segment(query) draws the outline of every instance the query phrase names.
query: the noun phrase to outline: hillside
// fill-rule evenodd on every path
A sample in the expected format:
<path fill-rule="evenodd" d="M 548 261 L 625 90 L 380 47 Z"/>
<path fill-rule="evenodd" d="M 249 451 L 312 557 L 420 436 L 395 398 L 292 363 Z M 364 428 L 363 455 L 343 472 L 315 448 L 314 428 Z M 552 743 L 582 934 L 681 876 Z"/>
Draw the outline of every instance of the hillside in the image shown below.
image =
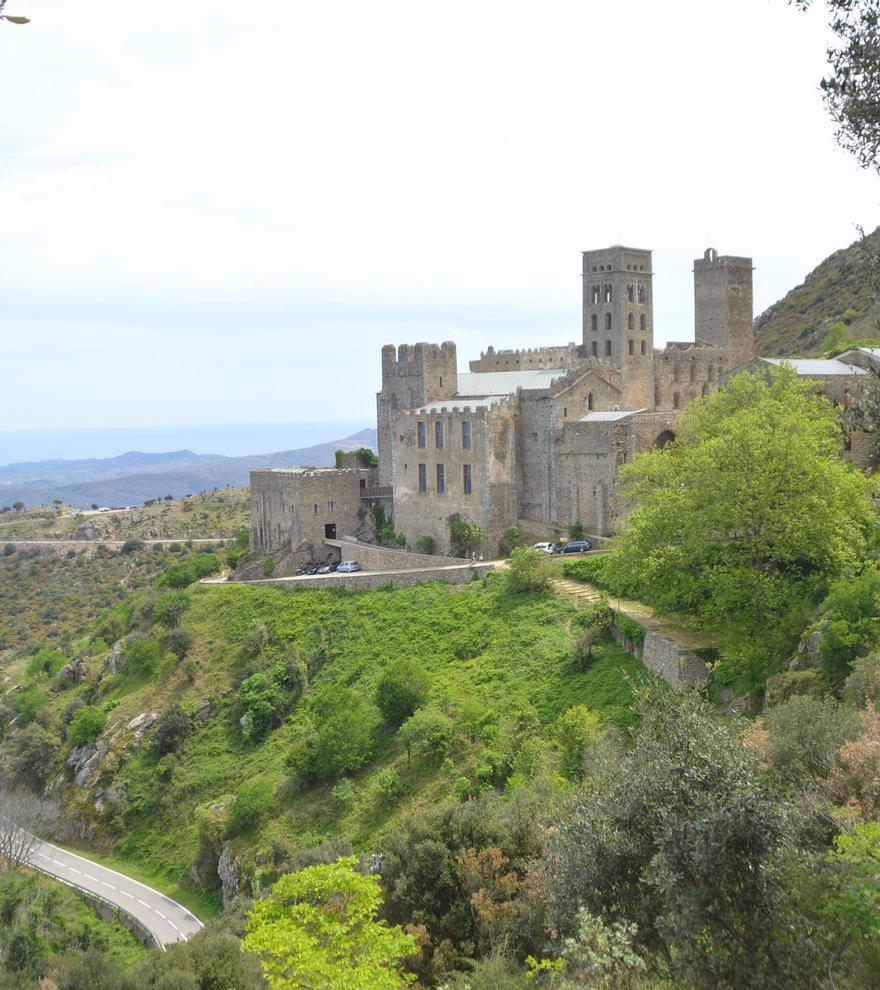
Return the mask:
<path fill-rule="evenodd" d="M 237 457 L 195 454 L 187 450 L 158 454 L 131 452 L 108 459 L 60 460 L 11 464 L 0 468 L 0 505 L 10 506 L 18 500 L 29 506 L 47 505 L 56 500 L 83 510 L 94 503 L 104 506 L 130 505 L 169 495 L 176 499 L 210 489 L 248 484 L 250 470 L 305 465 L 320 467 L 333 466 L 336 449 L 353 450 L 364 446 L 377 449 L 376 429 L 366 429 L 348 437 L 303 448 Z"/>
<path fill-rule="evenodd" d="M 838 351 L 855 342 L 880 342 L 880 227 L 872 233 L 829 256 L 799 284 L 755 320 L 758 353 L 765 356 L 818 356 L 829 351 Z"/>

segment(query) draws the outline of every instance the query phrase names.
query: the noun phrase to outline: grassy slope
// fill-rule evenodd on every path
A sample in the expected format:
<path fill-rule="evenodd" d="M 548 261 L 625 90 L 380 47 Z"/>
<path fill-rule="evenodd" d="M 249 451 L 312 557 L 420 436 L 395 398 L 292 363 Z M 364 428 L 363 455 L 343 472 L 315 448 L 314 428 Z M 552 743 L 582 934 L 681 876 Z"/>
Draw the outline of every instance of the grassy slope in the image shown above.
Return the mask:
<path fill-rule="evenodd" d="M 880 275 L 880 227 L 863 240 L 859 240 L 827 258 L 798 286 L 756 319 L 756 331 L 759 353 L 766 356 L 819 356 L 833 344 L 838 351 L 848 342 L 880 342 L 880 304 L 877 297 L 877 280 Z M 829 327 L 839 323 L 844 325 L 829 337 Z"/>
<path fill-rule="evenodd" d="M 640 679 L 648 676 L 638 662 L 609 644 L 598 649 L 596 664 L 585 674 L 575 672 L 570 663 L 572 605 L 552 595 L 514 597 L 479 584 L 461 588 L 438 584 L 397 591 L 354 594 L 327 591 L 291 592 L 275 588 L 221 587 L 197 589 L 186 623 L 197 634 L 198 675 L 191 686 L 172 663 L 166 665 L 155 682 L 121 683 L 110 697 L 119 703 L 112 713 L 110 729 L 144 710 L 160 711 L 175 699 L 197 704 L 210 696 L 216 705 L 211 717 L 185 743 L 169 781 L 159 781 L 154 760 L 143 751 L 133 758 L 113 784 L 123 786 L 131 804 L 113 852 L 116 863 L 132 862 L 149 878 L 182 883 L 199 847 L 196 809 L 237 791 L 243 782 L 259 777 L 271 782 L 279 798 L 278 809 L 259 834 L 245 836 L 246 844 L 265 844 L 276 834 L 293 846 L 308 846 L 330 836 L 345 836 L 367 849 L 382 829 L 416 805 L 448 796 L 454 778 L 473 775 L 482 750 L 461 732 L 452 754 L 453 768 L 409 764 L 390 730 L 382 729 L 373 762 L 354 775 L 355 799 L 344 807 L 332 798 L 330 784 L 299 791 L 288 787 L 284 761 L 302 716 L 299 709 L 258 746 L 242 743 L 233 707 L 240 642 L 257 621 L 264 623 L 283 641 L 306 649 L 312 627 L 320 624 L 331 641 L 332 657 L 313 680 L 313 691 L 328 683 L 346 685 L 371 698 L 382 668 L 398 657 L 414 658 L 432 675 L 431 697 L 445 700 L 447 709 L 460 713 L 469 707 L 499 722 L 507 712 L 530 704 L 537 712 L 545 734 L 554 719 L 572 705 L 583 703 L 625 723 L 630 695 L 629 677 Z M 371 789 L 377 771 L 392 764 L 399 773 L 403 794 L 400 800 L 383 806 Z"/>
<path fill-rule="evenodd" d="M 14 512 L 0 513 L 0 543 L 10 540 L 71 539 L 76 531 L 85 526 L 94 526 L 97 531 L 96 538 L 112 540 L 139 539 L 216 539 L 232 537 L 238 529 L 249 526 L 249 487 L 210 490 L 181 500 L 119 512 L 70 515 L 70 507 L 63 507 L 60 513 L 46 506 Z"/>

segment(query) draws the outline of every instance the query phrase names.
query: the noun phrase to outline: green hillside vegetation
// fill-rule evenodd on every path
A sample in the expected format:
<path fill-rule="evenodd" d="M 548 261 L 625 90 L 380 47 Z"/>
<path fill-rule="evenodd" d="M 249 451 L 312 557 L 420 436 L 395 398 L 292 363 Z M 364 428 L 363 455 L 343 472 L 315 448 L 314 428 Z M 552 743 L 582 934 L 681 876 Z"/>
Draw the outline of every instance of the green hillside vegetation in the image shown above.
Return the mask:
<path fill-rule="evenodd" d="M 243 527 L 249 527 L 249 487 L 215 489 L 178 500 L 169 500 L 160 495 L 149 505 L 128 510 L 100 513 L 93 511 L 82 512 L 63 505 L 44 506 L 16 511 L 9 505 L 0 508 L 0 544 L 11 540 L 84 539 L 119 540 L 140 539 L 228 539 Z"/>
<path fill-rule="evenodd" d="M 759 354 L 766 356 L 790 356 L 813 357 L 842 351 L 855 344 L 880 345 L 880 227 L 872 233 L 828 257 L 807 276 L 805 280 L 757 318 L 755 325 Z"/>

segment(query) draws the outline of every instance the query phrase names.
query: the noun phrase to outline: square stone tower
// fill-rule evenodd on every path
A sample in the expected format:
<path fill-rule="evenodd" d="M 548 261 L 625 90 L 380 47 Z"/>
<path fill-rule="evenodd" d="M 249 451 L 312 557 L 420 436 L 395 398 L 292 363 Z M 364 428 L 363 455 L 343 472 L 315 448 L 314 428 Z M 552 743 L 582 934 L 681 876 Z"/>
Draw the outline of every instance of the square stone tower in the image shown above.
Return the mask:
<path fill-rule="evenodd" d="M 619 246 L 598 250 L 583 252 L 583 341 L 585 355 L 611 361 L 621 370 L 623 407 L 634 410 L 654 407 L 654 361 L 651 251 Z"/>
<path fill-rule="evenodd" d="M 439 345 L 427 343 L 403 344 L 396 349 L 392 344 L 382 347 L 382 389 L 377 396 L 377 420 L 379 459 L 379 485 L 392 484 L 392 454 L 391 415 L 397 409 L 413 409 L 455 396 L 458 390 L 456 345 L 452 342 L 445 342 Z"/>
<path fill-rule="evenodd" d="M 756 350 L 753 322 L 752 278 L 753 266 L 752 259 L 745 257 L 719 256 L 714 248 L 707 248 L 702 259 L 694 260 L 695 322 L 695 336 L 697 341 L 728 349 L 727 370 L 743 366 L 755 358 Z"/>

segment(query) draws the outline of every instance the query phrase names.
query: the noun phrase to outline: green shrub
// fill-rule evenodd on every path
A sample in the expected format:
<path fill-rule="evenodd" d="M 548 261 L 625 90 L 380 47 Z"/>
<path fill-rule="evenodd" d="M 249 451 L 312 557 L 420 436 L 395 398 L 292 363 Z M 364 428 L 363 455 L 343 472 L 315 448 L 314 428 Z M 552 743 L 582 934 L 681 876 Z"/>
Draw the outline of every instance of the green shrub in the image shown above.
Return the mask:
<path fill-rule="evenodd" d="M 451 519 L 450 526 L 450 538 L 452 547 L 458 556 L 468 557 L 478 549 L 484 537 L 482 532 L 477 525 L 464 518 Z"/>
<path fill-rule="evenodd" d="M 162 651 L 159 642 L 152 638 L 144 637 L 129 641 L 125 646 L 124 652 L 125 672 L 136 676 L 145 674 L 149 676 L 156 672 L 162 658 Z"/>
<path fill-rule="evenodd" d="M 287 699 L 282 688 L 268 672 L 260 671 L 243 680 L 239 689 L 239 703 L 246 719 L 243 730 L 243 735 L 248 741 L 260 740 L 270 729 L 279 725 L 287 709 Z"/>
<path fill-rule="evenodd" d="M 33 654 L 26 667 L 26 674 L 31 677 L 43 675 L 52 677 L 68 662 L 68 658 L 60 650 L 47 647 L 43 647 Z"/>
<path fill-rule="evenodd" d="M 163 639 L 163 645 L 164 649 L 173 654 L 178 660 L 182 660 L 186 657 L 194 642 L 194 635 L 190 630 L 180 627 L 171 630 Z"/>
<path fill-rule="evenodd" d="M 590 557 L 584 557 L 578 560 L 564 561 L 562 570 L 564 577 L 574 580 L 592 584 L 600 588 L 607 587 L 603 574 L 606 558 L 601 555 Z"/>
<path fill-rule="evenodd" d="M 584 529 L 583 524 L 579 521 L 575 521 L 568 529 L 569 539 L 573 541 L 582 539 L 584 535 Z"/>
<path fill-rule="evenodd" d="M 202 578 L 218 572 L 222 569 L 222 563 L 218 555 L 214 553 L 202 553 L 190 557 L 186 560 L 179 564 L 172 565 L 158 581 L 157 587 L 184 588 L 194 583 Z"/>
<path fill-rule="evenodd" d="M 26 724 L 32 722 L 47 707 L 48 701 L 47 694 L 34 683 L 13 694 L 11 699 L 13 708 L 17 711 L 20 717 L 19 721 Z"/>
<path fill-rule="evenodd" d="M 807 696 L 795 696 L 767 711 L 763 721 L 769 734 L 769 749 L 774 769 L 787 782 L 799 785 L 812 778 L 826 776 L 831 769 L 836 752 L 843 744 L 859 735 L 861 724 L 857 711 L 827 698 L 820 699 Z"/>
<path fill-rule="evenodd" d="M 645 629 L 639 623 L 622 613 L 617 613 L 614 622 L 620 634 L 623 638 L 634 646 L 637 651 L 641 650 L 644 644 L 645 634 Z"/>
<path fill-rule="evenodd" d="M 509 556 L 513 549 L 517 547 L 521 544 L 522 534 L 520 529 L 517 525 L 512 525 L 506 529 L 500 541 L 499 550 L 502 556 Z"/>
<path fill-rule="evenodd" d="M 192 603 L 191 597 L 184 591 L 173 591 L 164 594 L 157 600 L 152 610 L 153 621 L 158 623 L 169 629 L 173 629 L 178 626 L 183 615 L 190 607 Z"/>
<path fill-rule="evenodd" d="M 35 723 L 31 723 L 18 730 L 11 744 L 11 755 L 9 759 L 9 772 L 13 780 L 21 786 L 39 792 L 54 773 L 59 750 L 56 736 Z"/>
<path fill-rule="evenodd" d="M 451 719 L 438 709 L 433 707 L 426 707 L 419 710 L 404 723 L 399 730 L 397 737 L 407 754 L 408 759 L 414 754 L 418 757 L 435 762 L 441 761 L 450 748 L 454 735 L 455 727 Z"/>
<path fill-rule="evenodd" d="M 107 715 L 102 709 L 87 705 L 78 709 L 71 718 L 68 729 L 68 740 L 72 746 L 83 746 L 91 743 L 102 733 L 107 721 Z"/>
<path fill-rule="evenodd" d="M 154 755 L 158 757 L 175 752 L 189 734 L 192 728 L 190 718 L 179 704 L 173 704 L 163 711 L 154 725 L 150 739 L 150 748 Z"/>
<path fill-rule="evenodd" d="M 263 562 L 262 571 L 264 577 L 271 577 L 275 569 L 275 560 L 271 557 L 266 557 Z"/>
<path fill-rule="evenodd" d="M 570 708 L 557 719 L 552 733 L 561 753 L 561 768 L 568 777 L 577 777 L 584 766 L 584 758 L 588 750 L 598 742 L 602 735 L 600 717 L 582 704 Z"/>
<path fill-rule="evenodd" d="M 880 643 L 880 572 L 871 568 L 855 578 L 843 579 L 834 584 L 823 604 L 823 618 L 825 623 L 819 650 L 821 664 L 832 687 L 839 690 L 845 680 L 855 659 L 868 653 Z"/>
<path fill-rule="evenodd" d="M 275 790 L 271 783 L 265 779 L 255 778 L 242 784 L 235 796 L 230 809 L 228 831 L 232 834 L 238 834 L 247 829 L 253 828 L 272 813 L 276 806 Z"/>
<path fill-rule="evenodd" d="M 307 760 L 306 773 L 313 780 L 335 781 L 344 774 L 359 769 L 373 754 L 377 724 L 376 712 L 356 691 L 345 688 L 328 688 L 314 698 L 311 707 L 317 727 L 306 741 Z"/>
<path fill-rule="evenodd" d="M 429 685 L 429 679 L 419 664 L 407 659 L 401 659 L 392 663 L 382 674 L 377 684 L 375 697 L 377 706 L 386 724 L 393 727 L 399 726 L 423 704 L 427 696 Z"/>
<path fill-rule="evenodd" d="M 416 540 L 415 547 L 418 552 L 423 554 L 432 555 L 436 552 L 436 541 L 434 537 L 426 535 L 420 537 Z"/>
<path fill-rule="evenodd" d="M 849 704 L 863 708 L 868 701 L 874 702 L 875 707 L 880 707 L 880 653 L 873 653 L 855 661 L 843 688 L 842 695 L 843 700 Z"/>
<path fill-rule="evenodd" d="M 399 775 L 395 769 L 389 766 L 384 768 L 373 775 L 371 782 L 371 795 L 376 802 L 384 807 L 388 807 L 396 803 L 403 794 L 403 787 Z"/>
<path fill-rule="evenodd" d="M 550 576 L 550 567 L 547 555 L 533 548 L 517 547 L 512 550 L 506 573 L 508 585 L 514 592 L 522 593 L 543 591 L 548 587 Z"/>

